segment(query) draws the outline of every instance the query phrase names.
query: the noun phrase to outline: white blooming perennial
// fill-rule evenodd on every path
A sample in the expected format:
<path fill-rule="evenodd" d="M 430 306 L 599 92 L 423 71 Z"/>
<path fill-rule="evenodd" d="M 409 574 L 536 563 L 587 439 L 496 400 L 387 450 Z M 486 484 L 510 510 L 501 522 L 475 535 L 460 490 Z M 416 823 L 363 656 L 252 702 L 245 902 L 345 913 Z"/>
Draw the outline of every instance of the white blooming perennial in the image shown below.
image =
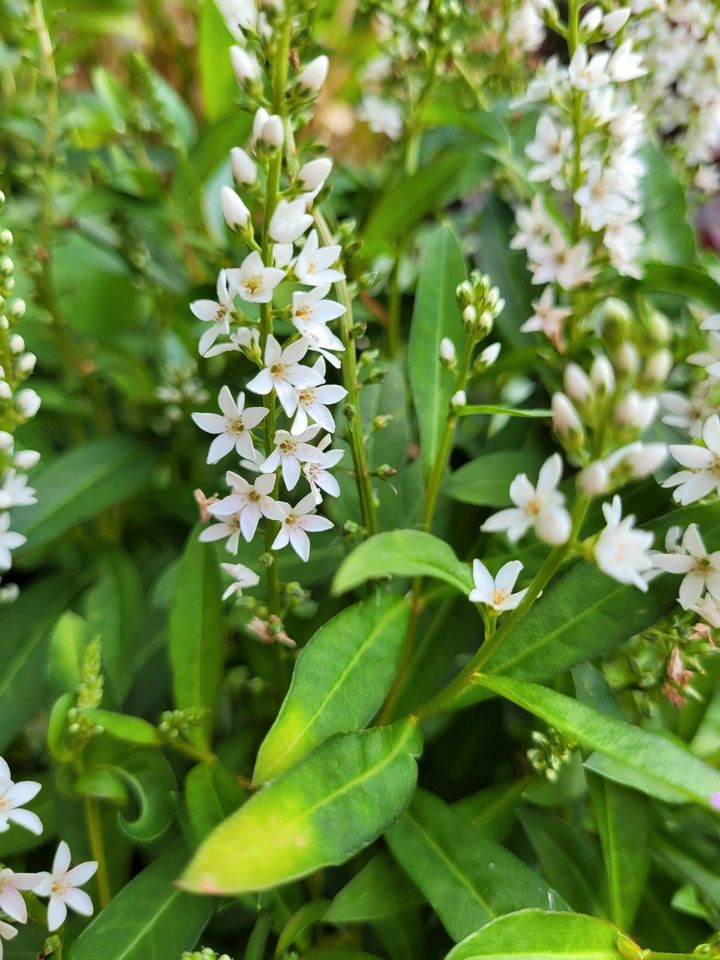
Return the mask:
<path fill-rule="evenodd" d="M 331 327 L 347 310 L 331 296 L 332 285 L 344 280 L 340 245 L 321 242 L 321 229 L 314 229 L 313 205 L 332 171 L 332 159 L 316 155 L 297 168 L 285 156 L 295 116 L 306 110 L 322 86 L 330 64 L 324 55 L 304 64 L 280 91 L 276 71 L 271 76 L 269 97 L 260 63 L 274 63 L 288 56 L 277 48 L 288 12 L 279 4 L 259 11 L 250 3 L 240 13 L 233 3 L 218 4 L 237 43 L 230 52 L 234 73 L 255 115 L 249 144 L 232 149 L 230 160 L 236 187 L 223 186 L 220 200 L 226 223 L 246 250 L 240 266 L 222 269 L 217 284 L 217 300 L 195 300 L 191 312 L 209 328 L 200 337 L 199 353 L 207 357 L 240 352 L 257 368 L 232 387 L 223 385 L 218 400 L 221 413 L 197 412 L 192 417 L 201 429 L 214 435 L 207 461 L 213 464 L 233 453 L 240 463 L 226 474 L 230 495 L 208 499 L 205 517 L 213 522 L 200 533 L 203 541 L 224 540 L 227 551 L 235 556 L 261 531 L 265 538 L 267 560 L 272 565 L 271 553 L 289 545 L 305 561 L 310 556 L 309 532 L 331 529 L 331 522 L 314 514 L 324 495 L 339 496 L 340 488 L 331 472 L 344 454 L 329 447 L 337 424 L 332 408 L 346 397 L 345 387 L 327 381 L 327 371 L 340 367 L 344 344 Z M 243 588 L 257 585 L 259 576 L 240 562 L 221 565 L 231 581 L 223 597 L 241 596 Z M 289 320 L 294 332 L 282 343 L 273 329 L 275 318 Z M 246 406 L 246 392 L 262 398 L 263 406 Z M 295 506 L 282 497 L 282 487 L 290 493 L 300 488 Z M 241 471 L 250 469 L 256 476 L 246 479 Z"/>
<path fill-rule="evenodd" d="M 12 529 L 12 510 L 36 503 L 35 491 L 28 483 L 26 472 L 36 465 L 40 457 L 38 452 L 20 448 L 15 439 L 16 429 L 36 415 L 40 406 L 40 398 L 36 392 L 23 384 L 35 367 L 35 355 L 26 351 L 24 339 L 16 329 L 25 312 L 25 303 L 20 299 L 11 297 L 14 284 L 14 263 L 8 253 L 14 243 L 11 230 L 0 227 L 0 583 L 13 564 L 12 552 L 25 543 L 26 537 Z M 14 601 L 18 594 L 16 584 L 8 583 L 0 587 L 0 604 Z M 5 198 L 0 191 L 0 211 L 4 208 Z"/>

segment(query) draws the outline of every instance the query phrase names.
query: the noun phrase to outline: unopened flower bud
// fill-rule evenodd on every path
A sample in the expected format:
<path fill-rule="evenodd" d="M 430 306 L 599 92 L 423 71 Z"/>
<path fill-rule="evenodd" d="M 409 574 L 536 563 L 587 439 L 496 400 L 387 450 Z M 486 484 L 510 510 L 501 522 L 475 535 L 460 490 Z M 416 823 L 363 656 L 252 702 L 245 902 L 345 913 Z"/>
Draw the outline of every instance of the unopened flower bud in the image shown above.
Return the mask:
<path fill-rule="evenodd" d="M 450 406 L 454 411 L 467 405 L 467 396 L 465 390 L 459 390 L 454 393 L 450 401 Z"/>
<path fill-rule="evenodd" d="M 591 366 L 590 373 L 590 380 L 597 393 L 603 396 L 611 394 L 615 389 L 615 377 L 613 369 L 608 359 L 604 356 L 598 356 L 594 360 Z"/>
<path fill-rule="evenodd" d="M 9 383 L 5 379 L 0 379 L 0 401 L 7 401 L 11 399 L 12 395 L 12 390 Z"/>
<path fill-rule="evenodd" d="M 375 472 L 379 479 L 389 479 L 397 474 L 397 470 L 389 465 L 384 463 L 383 465 L 379 466 Z"/>
<path fill-rule="evenodd" d="M 558 392 L 553 394 L 551 402 L 553 431 L 560 437 L 565 438 L 572 436 L 582 436 L 583 426 L 578 414 L 570 399 L 564 393 Z"/>
<path fill-rule="evenodd" d="M 472 329 L 475 325 L 477 321 L 477 310 L 472 304 L 468 304 L 463 311 L 463 322 L 468 329 Z"/>
<path fill-rule="evenodd" d="M 493 365 L 499 357 L 501 350 L 501 344 L 497 342 L 483 349 L 479 356 L 476 366 L 480 364 L 482 365 L 482 369 L 487 369 Z"/>
<path fill-rule="evenodd" d="M 298 85 L 303 89 L 316 93 L 321 89 L 326 79 L 329 67 L 329 60 L 327 56 L 322 55 L 317 57 L 305 66 L 297 78 Z"/>
<path fill-rule="evenodd" d="M 588 35 L 594 33 L 603 21 L 603 14 L 601 8 L 596 6 L 590 8 L 582 18 L 580 26 Z"/>
<path fill-rule="evenodd" d="M 638 391 L 632 390 L 616 404 L 614 411 L 614 419 L 619 425 L 636 429 L 641 431 L 649 427 L 657 415 L 659 404 L 657 397 L 643 397 Z"/>
<path fill-rule="evenodd" d="M 640 357 L 635 345 L 627 341 L 622 343 L 615 353 L 614 358 L 614 366 L 617 371 L 627 377 L 634 377 L 639 370 L 640 362 Z"/>
<path fill-rule="evenodd" d="M 603 34 L 609 38 L 618 33 L 625 25 L 630 17 L 631 11 L 630 7 L 625 7 L 612 11 L 604 16 L 602 23 Z"/>
<path fill-rule="evenodd" d="M 298 172 L 297 176 L 302 185 L 304 190 L 311 192 L 321 189 L 331 172 L 333 164 L 331 159 L 325 157 L 321 157 L 304 164 Z"/>
<path fill-rule="evenodd" d="M 589 402 L 593 395 L 593 390 L 592 385 L 585 371 L 577 364 L 571 362 L 566 367 L 564 372 L 563 379 L 566 394 L 576 403 L 581 406 Z"/>
<path fill-rule="evenodd" d="M 41 400 L 38 394 L 32 388 L 25 388 L 18 393 L 16 399 L 17 408 L 20 414 L 26 419 L 30 419 L 36 415 L 41 405 Z"/>
<path fill-rule="evenodd" d="M 237 45 L 230 47 L 230 56 L 232 67 L 238 82 L 241 86 L 245 86 L 249 82 L 253 82 L 259 79 L 261 72 L 259 64 L 255 57 L 250 54 L 244 49 Z"/>
<path fill-rule="evenodd" d="M 19 469 L 26 471 L 31 469 L 40 461 L 40 454 L 38 451 L 30 450 L 24 450 L 15 454 L 13 461 L 14 465 Z"/>
<path fill-rule="evenodd" d="M 624 458 L 625 462 L 629 468 L 632 479 L 642 479 L 654 473 L 660 468 L 667 458 L 668 450 L 664 443 L 633 444 Z"/>
<path fill-rule="evenodd" d="M 567 542 L 571 532 L 571 519 L 566 510 L 551 510 L 542 510 L 536 519 L 535 530 L 540 540 L 550 545 L 557 546 Z"/>
<path fill-rule="evenodd" d="M 233 177 L 238 184 L 245 185 L 250 185 L 256 182 L 257 178 L 257 172 L 255 163 L 245 150 L 239 147 L 233 147 L 230 152 L 230 158 Z"/>
<path fill-rule="evenodd" d="M 659 311 L 654 310 L 650 318 L 648 324 L 648 331 L 653 340 L 659 344 L 665 344 L 669 342 L 672 336 L 672 330 L 667 317 Z"/>
<path fill-rule="evenodd" d="M 22 353 L 25 348 L 25 342 L 23 338 L 20 334 L 15 333 L 10 336 L 9 341 L 9 345 L 11 353 L 16 354 Z"/>
<path fill-rule="evenodd" d="M 609 478 L 608 471 L 605 464 L 601 461 L 595 461 L 587 466 L 577 474 L 576 483 L 579 490 L 585 495 L 591 497 L 599 495 L 607 491 L 609 482 Z"/>
<path fill-rule="evenodd" d="M 16 322 L 22 318 L 26 311 L 26 302 L 21 298 L 15 298 L 8 304 L 7 311 L 9 317 L 12 321 Z"/>
<path fill-rule="evenodd" d="M 469 281 L 466 280 L 460 283 L 456 289 L 456 296 L 463 306 L 469 304 L 473 296 L 473 288 Z"/>
<path fill-rule="evenodd" d="M 7 431 L 0 430 L 0 451 L 2 452 L 9 453 L 13 448 L 13 435 Z"/>
<path fill-rule="evenodd" d="M 241 199 L 233 189 L 227 186 L 223 186 L 221 190 L 221 205 L 224 218 L 229 228 L 235 231 L 239 229 L 245 229 L 249 223 L 250 217 L 249 210 Z"/>
<path fill-rule="evenodd" d="M 439 354 L 441 362 L 446 368 L 451 369 L 455 367 L 456 363 L 456 350 L 454 342 L 448 337 L 443 337 L 440 343 Z"/>
<path fill-rule="evenodd" d="M 372 423 L 374 429 L 379 430 L 385 429 L 388 425 L 394 421 L 395 417 L 391 414 L 382 414 L 374 417 Z"/>
<path fill-rule="evenodd" d="M 29 352 L 22 355 L 17 362 L 17 371 L 24 376 L 28 376 L 32 373 L 36 366 L 37 358 L 35 354 Z"/>
<path fill-rule="evenodd" d="M 281 117 L 277 115 L 270 115 L 262 128 L 260 134 L 260 138 L 267 146 L 277 149 L 283 145 L 284 139 L 284 131 Z"/>
<path fill-rule="evenodd" d="M 643 382 L 652 385 L 659 385 L 664 384 L 672 369 L 673 363 L 673 357 L 669 350 L 665 349 L 660 349 L 651 355 L 646 364 L 642 376 Z"/>

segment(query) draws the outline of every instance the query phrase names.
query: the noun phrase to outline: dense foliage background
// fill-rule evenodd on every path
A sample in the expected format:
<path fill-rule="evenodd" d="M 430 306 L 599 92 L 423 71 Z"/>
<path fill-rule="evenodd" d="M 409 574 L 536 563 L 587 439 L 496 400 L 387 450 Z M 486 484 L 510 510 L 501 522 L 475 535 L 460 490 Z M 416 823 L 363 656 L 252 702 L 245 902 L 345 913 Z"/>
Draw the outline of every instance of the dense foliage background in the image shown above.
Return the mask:
<path fill-rule="evenodd" d="M 557 287 L 572 317 L 564 342 L 519 330 L 539 309 L 513 213 L 543 194 L 557 221 L 574 216 L 527 160 L 545 97 L 523 98 L 553 56 L 567 64 L 572 22 L 604 50 L 604 36 L 578 24 L 580 4 L 296 2 L 290 70 L 327 52 L 331 68 L 317 102 L 287 97 L 304 161 L 328 148 L 335 170 L 317 200 L 341 249 L 354 309 L 348 343 L 358 347 L 359 411 L 337 406 L 340 496 L 322 505 L 334 528 L 314 535 L 307 564 L 288 549 L 269 567 L 267 541 L 242 542 L 237 557 L 198 539 L 208 501 L 226 486 L 190 413 L 212 410 L 223 383 L 237 393 L 250 379 L 234 352 L 198 358 L 202 326 L 188 303 L 214 296 L 218 270 L 238 266 L 248 249 L 226 225 L 220 191 L 234 182 L 228 152 L 250 138 L 256 104 L 236 79 L 229 56 L 235 4 L 188 0 L 0 0 L 0 172 L 3 305 L 11 322 L 0 359 L 12 388 L 37 391 L 0 408 L 2 440 L 0 472 L 28 469 L 36 503 L 0 500 L 12 515 L 12 569 L 3 575 L 0 611 L 0 749 L 15 779 L 43 784 L 29 806 L 43 821 L 41 836 L 15 826 L 0 835 L 0 862 L 16 871 L 46 870 L 59 840 L 68 841 L 74 860 L 100 862 L 89 885 L 96 919 L 74 915 L 50 938 L 38 896 L 26 893 L 31 923 L 4 946 L 6 959 L 175 960 L 202 945 L 236 960 L 295 955 L 314 960 L 435 959 L 498 916 L 488 937 L 456 948 L 452 956 L 637 958 L 720 951 L 713 936 L 720 925 L 720 708 L 716 638 L 720 614 L 677 606 L 677 580 L 660 576 L 645 593 L 605 568 L 593 551 L 604 521 L 599 498 L 574 520 L 586 543 L 566 554 L 549 535 L 512 544 L 479 530 L 491 512 L 510 506 L 509 485 L 523 471 L 532 479 L 558 447 L 568 456 L 567 476 L 608 452 L 609 408 L 583 413 L 582 439 L 552 402 L 570 360 L 589 370 L 594 357 L 611 357 L 621 390 L 652 398 L 672 388 L 664 418 L 629 413 L 616 443 L 699 444 L 693 425 L 717 410 L 718 344 L 699 327 L 720 310 L 713 135 L 717 25 L 712 3 L 633 4 L 632 38 L 653 70 L 627 84 L 647 121 L 638 153 L 639 269 L 593 253 L 594 274 Z M 662 548 L 668 529 L 698 523 L 710 551 L 720 547 L 718 493 L 679 509 L 661 481 L 672 469 L 624 472 L 623 506 Z M 492 570 L 520 558 L 538 601 L 493 635 L 495 616 L 467 601 L 476 556 Z M 474 304 L 494 331 L 471 378 L 456 381 L 456 352 L 462 354 L 464 308 Z M 260 576 L 259 586 L 226 604 L 220 561 L 241 562 Z M 666 55 L 683 29 L 708 89 L 669 68 Z M 356 427 L 368 461 L 373 523 L 357 484 Z M 272 49 L 283 5 L 266 3 Z M 603 394 L 603 368 L 593 367 L 595 397 Z"/>

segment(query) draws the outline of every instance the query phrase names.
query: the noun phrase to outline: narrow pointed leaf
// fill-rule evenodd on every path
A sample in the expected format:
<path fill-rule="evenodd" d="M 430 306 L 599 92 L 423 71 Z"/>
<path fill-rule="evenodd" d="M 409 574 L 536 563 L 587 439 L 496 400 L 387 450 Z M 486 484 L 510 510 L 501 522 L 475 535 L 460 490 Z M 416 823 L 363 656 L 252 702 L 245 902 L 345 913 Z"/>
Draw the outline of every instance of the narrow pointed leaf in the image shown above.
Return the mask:
<path fill-rule="evenodd" d="M 468 594 L 473 587 L 470 567 L 459 560 L 450 546 L 431 534 L 414 530 L 399 530 L 377 534 L 358 547 L 344 560 L 335 576 L 332 587 L 333 593 L 340 594 L 352 589 L 371 579 L 389 576 L 413 577 L 425 576 L 443 580 L 464 594 Z"/>
<path fill-rule="evenodd" d="M 426 478 L 439 455 L 442 436 L 456 379 L 440 362 L 440 343 L 443 338 L 450 338 L 459 352 L 464 342 L 464 333 L 455 289 L 465 278 L 465 261 L 457 238 L 449 226 L 441 225 L 432 235 L 420 273 L 415 300 L 408 350 L 408 371 L 419 427 L 422 462 Z"/>
<path fill-rule="evenodd" d="M 645 791 L 662 799 L 695 803 L 712 811 L 711 795 L 720 792 L 720 772 L 699 760 L 682 748 L 660 736 L 603 714 L 571 698 L 545 687 L 509 678 L 477 674 L 474 681 L 496 694 L 505 697 L 587 747 L 628 768 L 642 777 Z M 606 773 L 612 778 L 612 771 Z"/>
<path fill-rule="evenodd" d="M 567 905 L 532 869 L 502 846 L 487 837 L 456 811 L 431 794 L 419 790 L 410 807 L 386 837 L 393 855 L 431 903 L 450 936 L 458 941 L 494 917 L 526 907 L 566 909 Z"/>
<path fill-rule="evenodd" d="M 183 875 L 181 885 L 187 889 L 208 894 L 228 894 L 263 890 L 297 879 L 325 866 L 341 864 L 378 837 L 405 809 L 415 788 L 417 773 L 415 759 L 421 748 L 421 737 L 415 722 L 406 719 L 390 727 L 334 735 L 256 794 L 206 839 Z"/>
<path fill-rule="evenodd" d="M 254 773 L 255 782 L 261 783 L 271 779 L 295 763 L 332 734 L 361 728 L 370 721 L 382 704 L 393 680 L 401 652 L 409 618 L 409 607 L 405 601 L 389 595 L 375 595 L 343 611 L 320 628 L 301 653 L 296 663 L 290 688 L 276 720 L 260 747 Z"/>
<path fill-rule="evenodd" d="M 332 923 L 353 923 L 377 921 L 396 914 L 407 907 L 423 903 L 425 898 L 401 867 L 385 853 L 381 852 L 374 856 L 360 872 L 337 894 L 325 915 L 326 921 Z"/>

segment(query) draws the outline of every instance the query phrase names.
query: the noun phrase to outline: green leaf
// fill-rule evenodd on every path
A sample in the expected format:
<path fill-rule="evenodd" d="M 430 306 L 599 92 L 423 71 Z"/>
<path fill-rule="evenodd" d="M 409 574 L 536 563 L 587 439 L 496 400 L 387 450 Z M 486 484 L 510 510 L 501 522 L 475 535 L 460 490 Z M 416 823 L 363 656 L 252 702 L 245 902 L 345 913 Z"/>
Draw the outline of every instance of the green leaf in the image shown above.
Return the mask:
<path fill-rule="evenodd" d="M 421 736 L 414 721 L 406 720 L 389 727 L 335 735 L 252 797 L 245 805 L 216 829 L 201 846 L 180 881 L 186 889 L 213 894 L 233 894 L 268 889 L 306 875 L 322 867 L 341 864 L 379 836 L 403 811 L 414 792 L 417 774 L 415 759 L 421 748 Z"/>
<path fill-rule="evenodd" d="M 221 597 L 222 587 L 217 554 L 213 544 L 200 543 L 196 529 L 191 532 L 179 569 L 170 617 L 169 651 L 172 670 L 174 699 L 178 709 L 196 707 L 208 709 L 208 717 L 203 724 L 192 729 L 189 736 L 198 746 L 209 746 L 212 723 L 211 712 L 215 704 L 221 679 L 225 653 L 225 624 Z"/>
<path fill-rule="evenodd" d="M 70 603 L 78 591 L 79 583 L 71 576 L 61 574 L 41 581 L 24 589 L 16 602 L 2 612 L 2 628 L 0 632 L 0 751 L 4 750 L 26 723 L 45 702 L 47 694 L 47 667 L 50 632 L 62 612 Z"/>
<path fill-rule="evenodd" d="M 321 921 L 326 912 L 330 902 L 326 898 L 306 903 L 289 919 L 278 938 L 274 953 L 275 957 L 280 957 L 309 929 Z"/>
<path fill-rule="evenodd" d="M 398 864 L 385 853 L 381 852 L 374 856 L 360 872 L 337 894 L 325 915 L 325 921 L 336 924 L 372 922 L 392 916 L 409 906 L 417 905 L 424 902 L 424 897 Z"/>
<path fill-rule="evenodd" d="M 720 772 L 699 760 L 682 748 L 660 736 L 603 714 L 571 698 L 545 687 L 509 678 L 476 674 L 473 681 L 515 703 L 578 742 L 621 764 L 642 777 L 645 790 L 653 796 L 677 802 L 692 802 L 712 811 L 711 795 L 720 791 Z"/>
<path fill-rule="evenodd" d="M 431 794 L 418 790 L 409 809 L 385 836 L 393 855 L 431 903 L 451 937 L 459 941 L 491 918 L 525 907 L 538 906 L 565 909 L 566 905 L 533 870 L 503 847 L 486 836 L 456 811 Z"/>
<path fill-rule="evenodd" d="M 644 268 L 642 280 L 627 283 L 628 288 L 655 293 L 660 292 L 677 294 L 703 305 L 714 311 L 720 310 L 720 284 L 700 268 L 687 266 L 676 266 L 664 263 L 647 263 Z"/>
<path fill-rule="evenodd" d="M 469 566 L 459 561 L 451 547 L 443 541 L 429 533 L 412 530 L 401 530 L 377 534 L 360 545 L 340 565 L 332 584 L 332 593 L 342 594 L 369 580 L 393 575 L 405 577 L 422 576 L 433 577 L 444 581 L 466 595 L 473 589 L 473 582 Z"/>
<path fill-rule="evenodd" d="M 149 960 L 153 957 L 179 958 L 184 950 L 190 950 L 195 946 L 215 907 L 212 901 L 187 895 L 172 884 L 187 857 L 187 850 L 182 843 L 175 843 L 161 853 L 157 859 L 129 882 L 95 918 L 72 945 L 72 960 Z"/>
<path fill-rule="evenodd" d="M 212 123 L 220 119 L 232 110 L 236 97 L 237 84 L 229 57 L 229 49 L 232 38 L 215 3 L 210 0 L 204 0 L 200 14 L 198 45 L 198 61 L 200 88 L 205 115 L 208 121 Z"/>
<path fill-rule="evenodd" d="M 60 456 L 33 477 L 33 485 L 37 491 L 37 503 L 18 512 L 14 528 L 28 538 L 28 543 L 22 548 L 22 552 L 30 551 L 53 540 L 72 528 L 99 515 L 111 507 L 126 501 L 148 485 L 155 471 L 157 456 L 152 448 L 130 437 L 115 435 L 94 440 Z"/>
<path fill-rule="evenodd" d="M 520 418 L 541 419 L 551 418 L 552 410 L 541 408 L 536 409 L 532 408 L 518 408 L 494 404 L 480 404 L 478 405 L 468 405 L 457 408 L 455 412 L 460 416 L 481 415 L 496 415 Z"/>
<path fill-rule="evenodd" d="M 130 556 L 119 552 L 106 554 L 102 561 L 101 578 L 87 596 L 87 617 L 92 633 L 100 637 L 102 644 L 102 658 L 106 683 L 105 704 L 117 707 L 121 706 L 130 688 L 134 676 L 135 658 L 142 629 L 143 609 L 143 597 L 141 579 L 135 564 Z"/>
<path fill-rule="evenodd" d="M 188 772 L 184 785 L 184 794 L 191 827 L 198 843 L 205 839 L 219 824 L 238 809 L 246 799 L 248 793 L 229 770 L 218 762 L 197 764 Z"/>
<path fill-rule="evenodd" d="M 452 473 L 443 487 L 444 492 L 453 499 L 465 503 L 495 507 L 503 507 L 510 504 L 509 487 L 516 474 L 525 473 L 532 475 L 536 473 L 543 461 L 542 452 L 531 449 L 497 451 L 481 455 Z"/>
<path fill-rule="evenodd" d="M 442 437 L 448 415 L 450 399 L 455 388 L 455 378 L 440 362 L 440 343 L 443 338 L 449 338 L 460 352 L 464 346 L 465 336 L 455 289 L 466 277 L 464 256 L 457 237 L 449 226 L 441 225 L 431 236 L 418 282 L 408 348 L 408 372 L 419 429 L 422 462 L 426 478 L 439 455 Z"/>
<path fill-rule="evenodd" d="M 537 910 L 525 910 L 496 919 L 469 937 L 450 951 L 445 960 L 473 960 L 477 958 L 491 958 L 495 960 L 552 960 L 559 957 L 568 960 L 627 960 L 641 955 L 640 950 L 612 924 L 597 918 L 569 913 L 553 913 Z M 618 947 L 622 944 L 623 952 Z"/>
<path fill-rule="evenodd" d="M 344 610 L 319 629 L 300 654 L 295 667 L 290 688 L 277 717 L 260 748 L 253 777 L 257 784 L 273 778 L 299 760 L 332 734 L 361 728 L 370 721 L 382 704 L 393 680 L 400 657 L 409 619 L 409 604 L 393 596 L 376 595 Z"/>
<path fill-rule="evenodd" d="M 502 842 L 510 832 L 515 822 L 517 808 L 524 792 L 532 782 L 532 778 L 526 776 L 520 780 L 494 784 L 458 801 L 453 807 L 491 839 Z"/>
<path fill-rule="evenodd" d="M 642 181 L 642 194 L 643 223 L 646 229 L 648 248 L 647 259 L 656 260 L 665 264 L 692 264 L 697 258 L 697 248 L 694 231 L 688 223 L 686 193 L 674 173 L 667 155 L 650 143 L 641 151 L 646 167 L 646 174 Z"/>
<path fill-rule="evenodd" d="M 87 708 L 80 712 L 92 723 L 100 726 L 107 733 L 119 740 L 137 745 L 158 746 L 163 743 L 163 738 L 157 728 L 142 718 L 101 709 Z"/>

